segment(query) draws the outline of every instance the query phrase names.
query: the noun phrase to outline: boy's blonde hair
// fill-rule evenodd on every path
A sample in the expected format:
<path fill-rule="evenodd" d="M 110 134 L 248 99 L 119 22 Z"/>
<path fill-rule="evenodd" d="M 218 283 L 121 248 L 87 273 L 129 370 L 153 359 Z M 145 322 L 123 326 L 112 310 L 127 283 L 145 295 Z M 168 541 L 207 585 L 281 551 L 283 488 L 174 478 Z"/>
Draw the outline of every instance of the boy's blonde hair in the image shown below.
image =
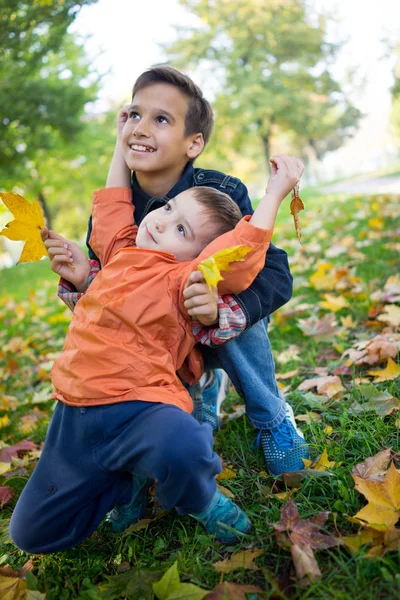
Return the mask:
<path fill-rule="evenodd" d="M 148 86 L 157 83 L 166 83 L 179 89 L 188 99 L 188 109 L 185 121 L 185 137 L 197 133 L 202 133 L 205 145 L 209 141 L 211 134 L 214 120 L 212 109 L 209 103 L 203 96 L 201 89 L 186 75 L 176 69 L 166 65 L 162 65 L 149 68 L 139 76 L 134 85 L 132 92 L 132 99 L 139 91 Z"/>

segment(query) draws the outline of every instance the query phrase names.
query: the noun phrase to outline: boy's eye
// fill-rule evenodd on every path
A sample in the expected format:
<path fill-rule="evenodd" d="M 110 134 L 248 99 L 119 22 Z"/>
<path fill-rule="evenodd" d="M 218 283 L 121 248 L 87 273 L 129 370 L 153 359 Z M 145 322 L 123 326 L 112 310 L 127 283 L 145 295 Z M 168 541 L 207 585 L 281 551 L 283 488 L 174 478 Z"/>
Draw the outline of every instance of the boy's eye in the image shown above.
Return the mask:
<path fill-rule="evenodd" d="M 166 212 L 171 212 L 171 206 L 168 202 L 167 204 L 165 204 L 164 208 Z"/>
<path fill-rule="evenodd" d="M 129 112 L 129 117 L 130 119 L 134 119 L 139 118 L 139 114 L 135 111 L 133 111 L 133 110 Z"/>
<path fill-rule="evenodd" d="M 181 234 L 184 238 L 186 235 L 186 231 L 184 226 L 182 225 L 177 225 L 177 229 L 180 236 Z"/>
<path fill-rule="evenodd" d="M 157 117 L 156 118 L 156 122 L 158 123 L 165 124 L 163 123 L 168 123 L 168 119 L 164 116 L 160 115 Z"/>

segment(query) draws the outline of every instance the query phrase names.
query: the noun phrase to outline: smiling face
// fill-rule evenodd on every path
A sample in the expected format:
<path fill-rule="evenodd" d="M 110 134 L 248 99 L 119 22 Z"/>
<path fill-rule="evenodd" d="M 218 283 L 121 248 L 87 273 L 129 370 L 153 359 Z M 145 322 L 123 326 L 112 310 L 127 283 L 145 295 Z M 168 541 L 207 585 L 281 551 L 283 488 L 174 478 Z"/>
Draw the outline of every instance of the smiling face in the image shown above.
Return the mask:
<path fill-rule="evenodd" d="M 122 135 L 122 142 L 125 161 L 131 170 L 156 175 L 168 175 L 172 172 L 181 172 L 189 160 L 195 158 L 205 146 L 201 132 L 185 136 L 185 122 L 189 104 L 188 98 L 175 86 L 165 83 L 153 83 L 143 88 L 133 97 L 128 119 L 125 124 Z"/>
<path fill-rule="evenodd" d="M 189 261 L 198 256 L 211 239 L 210 235 L 212 230 L 210 226 L 210 219 L 204 207 L 195 198 L 189 189 L 177 195 L 164 206 L 149 213 L 142 221 L 138 230 L 136 242 L 137 247 L 168 252 L 174 255 L 177 261 Z"/>

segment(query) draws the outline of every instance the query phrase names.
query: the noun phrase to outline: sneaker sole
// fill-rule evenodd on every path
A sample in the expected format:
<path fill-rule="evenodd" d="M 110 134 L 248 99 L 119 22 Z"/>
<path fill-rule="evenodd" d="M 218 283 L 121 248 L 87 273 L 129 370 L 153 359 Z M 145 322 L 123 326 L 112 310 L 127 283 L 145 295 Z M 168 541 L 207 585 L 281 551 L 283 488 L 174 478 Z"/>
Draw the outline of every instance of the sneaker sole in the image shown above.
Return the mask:
<path fill-rule="evenodd" d="M 217 399 L 216 412 L 219 418 L 221 406 L 223 402 L 226 398 L 229 390 L 230 384 L 230 380 L 227 374 L 224 370 L 221 370 L 221 380 Z"/>

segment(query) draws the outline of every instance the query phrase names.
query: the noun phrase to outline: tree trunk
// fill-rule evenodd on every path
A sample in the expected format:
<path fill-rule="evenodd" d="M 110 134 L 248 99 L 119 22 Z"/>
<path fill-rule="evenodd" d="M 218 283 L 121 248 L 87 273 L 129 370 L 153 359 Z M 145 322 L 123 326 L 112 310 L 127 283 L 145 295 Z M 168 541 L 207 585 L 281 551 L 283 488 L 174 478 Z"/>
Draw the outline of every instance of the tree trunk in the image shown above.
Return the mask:
<path fill-rule="evenodd" d="M 270 136 L 269 131 L 268 133 L 261 136 L 262 141 L 264 150 L 264 154 L 267 166 L 267 172 L 269 176 L 271 173 L 271 164 L 269 160 L 270 156 Z"/>
<path fill-rule="evenodd" d="M 39 190 L 38 193 L 38 200 L 44 214 L 46 225 L 49 229 L 52 229 L 52 220 L 49 208 L 46 200 L 41 190 Z"/>

